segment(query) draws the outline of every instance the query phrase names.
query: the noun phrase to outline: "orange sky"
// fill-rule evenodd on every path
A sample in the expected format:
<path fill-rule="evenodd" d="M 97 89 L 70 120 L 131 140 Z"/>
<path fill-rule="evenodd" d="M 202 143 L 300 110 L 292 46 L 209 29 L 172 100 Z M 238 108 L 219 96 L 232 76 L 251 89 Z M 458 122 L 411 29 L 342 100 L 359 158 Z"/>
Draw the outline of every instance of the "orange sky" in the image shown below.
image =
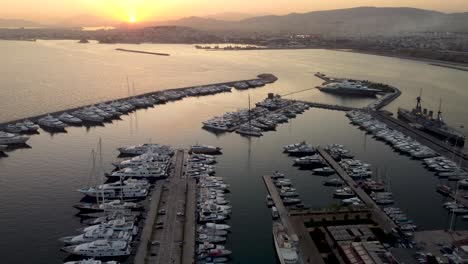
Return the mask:
<path fill-rule="evenodd" d="M 200 16 L 228 12 L 283 14 L 294 12 L 302 12 L 363 6 L 401 6 L 414 7 L 449 12 L 468 12 L 468 0 L 233 0 L 229 1 L 205 0 L 14 0 L 0 0 L 2 7 L 0 11 L 1 18 L 18 18 L 42 21 L 51 21 L 83 14 L 88 14 L 111 18 L 123 21 L 128 21 L 133 18 L 138 21 L 147 20 L 157 20 L 174 19 L 194 15 Z"/>

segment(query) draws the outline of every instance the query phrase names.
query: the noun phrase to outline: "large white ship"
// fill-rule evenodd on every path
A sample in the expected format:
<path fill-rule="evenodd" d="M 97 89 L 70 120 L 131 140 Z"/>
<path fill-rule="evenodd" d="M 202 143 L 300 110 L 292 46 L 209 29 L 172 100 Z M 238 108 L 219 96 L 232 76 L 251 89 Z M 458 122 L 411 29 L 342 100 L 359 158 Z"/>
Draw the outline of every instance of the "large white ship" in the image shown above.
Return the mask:
<path fill-rule="evenodd" d="M 278 258 L 281 264 L 294 264 L 298 263 L 298 255 L 295 247 L 291 239 L 285 230 L 284 226 L 278 222 L 273 222 L 273 234 L 276 252 L 277 252 Z"/>

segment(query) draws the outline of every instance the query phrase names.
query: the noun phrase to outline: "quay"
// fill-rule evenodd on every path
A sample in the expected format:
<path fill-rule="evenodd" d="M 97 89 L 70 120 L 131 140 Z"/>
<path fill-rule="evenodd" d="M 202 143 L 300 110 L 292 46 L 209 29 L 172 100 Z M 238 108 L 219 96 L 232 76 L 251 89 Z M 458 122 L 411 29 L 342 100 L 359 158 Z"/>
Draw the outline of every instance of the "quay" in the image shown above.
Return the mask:
<path fill-rule="evenodd" d="M 170 56 L 170 54 L 166 53 L 149 52 L 145 51 L 133 50 L 118 48 L 115 50 L 119 51 L 135 53 L 147 54 L 151 55 L 166 56 Z"/>
<path fill-rule="evenodd" d="M 318 152 L 324 159 L 335 171 L 345 182 L 356 194 L 361 200 L 365 204 L 371 208 L 375 218 L 379 224 L 387 233 L 391 233 L 393 229 L 397 227 L 396 225 L 375 202 L 371 198 L 364 190 L 359 187 L 356 183 L 343 169 L 325 150 L 320 147 L 316 149 Z"/>
<path fill-rule="evenodd" d="M 457 148 L 447 143 L 424 132 L 416 129 L 412 127 L 407 123 L 392 117 L 384 113 L 380 112 L 371 112 L 374 118 L 384 123 L 389 127 L 395 130 L 399 131 L 408 136 L 431 148 L 435 151 L 444 156 L 450 159 L 452 156 L 456 157 L 454 160 L 460 159 L 461 165 L 464 169 L 468 169 L 468 155 L 460 149 Z"/>
<path fill-rule="evenodd" d="M 135 259 L 135 264 L 140 264 L 193 263 L 195 250 L 195 188 L 196 186 L 192 179 L 187 179 L 185 175 L 186 166 L 186 162 L 188 155 L 188 151 L 180 149 L 176 153 L 173 158 L 173 164 L 170 175 L 165 181 L 161 181 L 159 187 L 153 196 L 159 197 L 159 199 L 151 201 L 151 206 L 145 224 L 141 241 Z"/>
<path fill-rule="evenodd" d="M 275 82 L 277 79 L 276 75 L 265 73 L 257 75 L 257 78 L 252 79 L 232 81 L 219 83 L 208 84 L 191 86 L 187 87 L 167 89 L 166 90 L 156 91 L 146 93 L 138 95 L 121 98 L 112 99 L 105 101 L 101 101 L 93 103 L 88 105 L 71 108 L 57 111 L 49 113 L 40 114 L 35 116 L 27 117 L 23 117 L 18 119 L 2 122 L 0 122 L 0 130 L 10 124 L 15 124 L 24 121 L 26 118 L 34 122 L 37 122 L 37 120 L 47 116 L 47 115 L 51 115 L 55 116 L 60 115 L 65 112 L 71 112 L 96 105 L 101 103 L 108 104 L 114 102 L 119 102 L 127 100 L 131 98 L 138 98 L 152 96 L 163 96 L 167 92 L 183 92 L 192 89 L 200 87 L 218 86 L 225 85 L 233 87 L 235 83 L 240 82 L 247 82 L 252 81 L 261 80 L 267 84 Z M 196 95 L 199 96 L 204 96 L 202 95 Z"/>

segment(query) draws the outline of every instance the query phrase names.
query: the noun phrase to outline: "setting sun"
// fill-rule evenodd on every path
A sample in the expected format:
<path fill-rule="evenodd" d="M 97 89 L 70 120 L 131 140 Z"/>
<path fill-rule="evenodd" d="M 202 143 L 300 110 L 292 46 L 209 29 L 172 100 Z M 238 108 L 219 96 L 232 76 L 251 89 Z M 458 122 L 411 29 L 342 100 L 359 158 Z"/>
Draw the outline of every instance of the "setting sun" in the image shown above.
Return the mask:
<path fill-rule="evenodd" d="M 136 17 L 132 16 L 129 18 L 129 22 L 131 23 L 135 23 L 136 21 Z"/>

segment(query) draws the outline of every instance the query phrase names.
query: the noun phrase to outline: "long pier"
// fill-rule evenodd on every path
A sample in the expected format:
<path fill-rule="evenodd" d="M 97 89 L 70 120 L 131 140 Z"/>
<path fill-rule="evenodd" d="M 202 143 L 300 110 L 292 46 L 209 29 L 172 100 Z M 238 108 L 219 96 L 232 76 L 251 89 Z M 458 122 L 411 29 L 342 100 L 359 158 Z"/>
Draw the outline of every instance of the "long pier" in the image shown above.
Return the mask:
<path fill-rule="evenodd" d="M 71 108 L 37 115 L 28 117 L 24 117 L 16 119 L 3 122 L 0 122 L 0 129 L 1 129 L 10 124 L 13 124 L 24 121 L 26 118 L 34 122 L 37 122 L 37 120 L 47 116 L 47 115 L 51 115 L 55 116 L 60 115 L 65 112 L 71 112 L 102 103 L 106 104 L 114 102 L 118 102 L 127 100 L 131 98 L 138 98 L 152 96 L 160 96 L 164 95 L 164 93 L 173 91 L 174 92 L 182 91 L 182 92 L 199 87 L 219 86 L 224 85 L 228 86 L 233 87 L 235 83 L 240 82 L 246 82 L 258 80 L 261 80 L 268 84 L 276 81 L 278 79 L 272 74 L 261 74 L 257 76 L 258 78 L 225 82 L 209 84 L 191 86 L 187 87 L 175 88 L 158 91 L 149 92 L 133 96 L 126 97 L 107 100 L 108 101 L 101 101 L 93 103 L 88 105 Z M 199 96 L 204 96 L 202 95 L 196 95 Z"/>
<path fill-rule="evenodd" d="M 298 243 L 299 255 L 303 263 L 308 263 L 313 259 L 313 263 L 320 264 L 325 264 L 318 250 L 312 240 L 307 230 L 302 223 L 298 222 L 291 218 L 288 209 L 283 203 L 278 191 L 272 180 L 271 176 L 263 176 L 263 179 L 269 193 L 272 198 L 277 209 L 281 221 L 287 232 L 294 242 Z"/>
<path fill-rule="evenodd" d="M 392 229 L 396 228 L 396 225 L 364 190 L 359 187 L 356 183 L 330 155 L 323 149 L 320 147 L 316 149 L 318 152 L 324 159 L 335 171 L 356 194 L 363 202 L 371 208 L 373 212 L 375 217 L 378 221 L 380 226 L 388 233 L 392 232 Z"/>

